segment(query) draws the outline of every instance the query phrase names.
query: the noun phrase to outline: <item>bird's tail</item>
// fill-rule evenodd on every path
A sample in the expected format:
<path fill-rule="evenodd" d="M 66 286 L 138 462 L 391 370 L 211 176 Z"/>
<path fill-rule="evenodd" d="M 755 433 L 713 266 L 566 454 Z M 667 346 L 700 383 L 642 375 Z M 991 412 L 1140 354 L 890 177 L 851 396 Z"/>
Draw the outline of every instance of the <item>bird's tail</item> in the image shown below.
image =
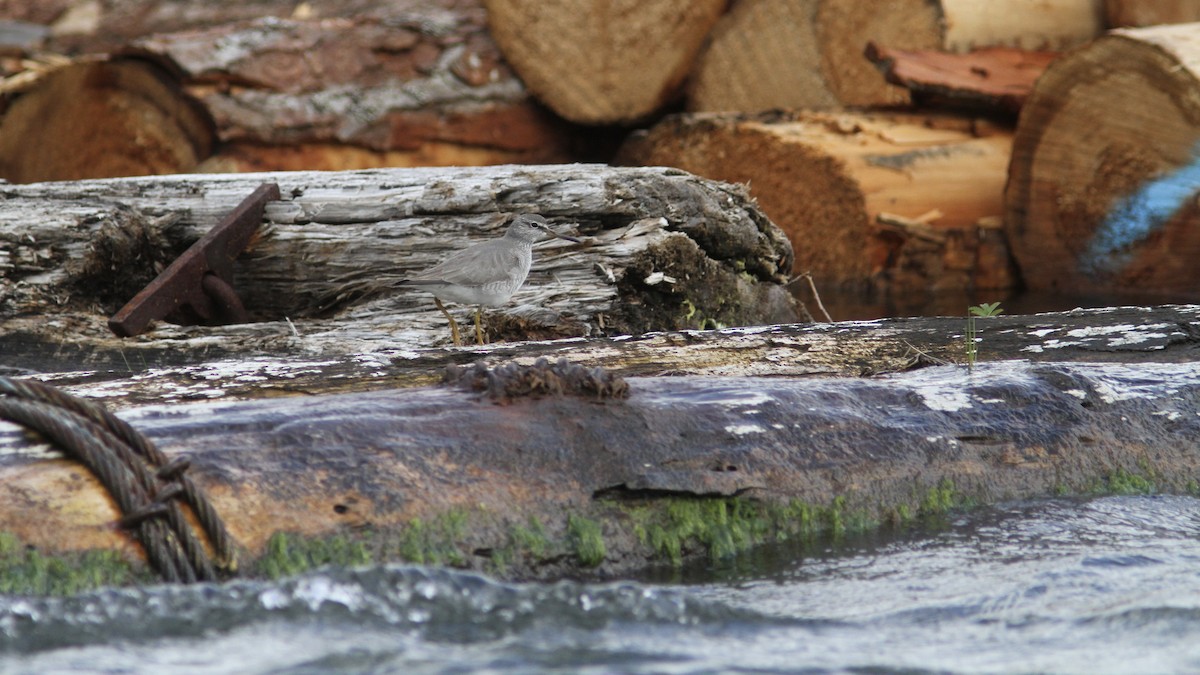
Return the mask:
<path fill-rule="evenodd" d="M 343 278 L 334 280 L 334 284 L 324 293 L 317 297 L 315 304 L 318 315 L 328 316 L 353 305 L 380 297 L 401 286 L 408 284 L 410 280 L 384 275 L 370 278 Z"/>

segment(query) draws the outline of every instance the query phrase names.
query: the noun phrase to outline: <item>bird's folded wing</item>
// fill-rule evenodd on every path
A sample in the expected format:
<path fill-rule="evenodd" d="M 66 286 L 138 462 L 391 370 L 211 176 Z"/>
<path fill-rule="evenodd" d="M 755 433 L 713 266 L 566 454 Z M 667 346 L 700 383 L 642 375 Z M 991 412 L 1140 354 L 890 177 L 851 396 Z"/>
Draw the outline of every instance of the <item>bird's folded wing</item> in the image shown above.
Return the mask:
<path fill-rule="evenodd" d="M 475 287 L 504 280 L 518 272 L 521 266 L 521 258 L 517 251 L 507 247 L 485 246 L 463 250 L 428 270 L 408 276 L 408 281 L 415 284 L 426 283 L 445 283 L 471 287 Z"/>

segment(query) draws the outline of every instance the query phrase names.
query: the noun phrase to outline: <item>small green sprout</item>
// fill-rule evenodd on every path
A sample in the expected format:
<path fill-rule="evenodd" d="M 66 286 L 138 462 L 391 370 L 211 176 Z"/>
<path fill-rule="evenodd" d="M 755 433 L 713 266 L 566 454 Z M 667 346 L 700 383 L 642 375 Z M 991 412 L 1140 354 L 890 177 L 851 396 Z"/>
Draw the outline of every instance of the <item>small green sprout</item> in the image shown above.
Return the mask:
<path fill-rule="evenodd" d="M 983 303 L 968 308 L 967 326 L 965 342 L 966 353 L 969 370 L 973 370 L 978 355 L 976 325 L 975 321 L 977 317 L 985 318 L 1001 315 L 1004 310 L 1000 308 L 1000 301 L 990 303 Z"/>

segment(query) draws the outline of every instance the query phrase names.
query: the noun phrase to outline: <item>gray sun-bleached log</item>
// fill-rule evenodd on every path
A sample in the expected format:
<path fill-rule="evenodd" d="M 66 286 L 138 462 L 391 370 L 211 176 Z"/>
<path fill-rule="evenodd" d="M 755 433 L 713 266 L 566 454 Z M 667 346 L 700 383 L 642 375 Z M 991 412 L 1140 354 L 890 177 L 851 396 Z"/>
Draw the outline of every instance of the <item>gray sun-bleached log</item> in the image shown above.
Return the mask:
<path fill-rule="evenodd" d="M 789 241 L 753 204 L 742 188 L 663 168 L 621 169 L 595 165 L 566 165 L 154 177 L 0 186 L 0 358 L 10 367 L 78 369 L 122 363 L 134 368 L 194 362 L 218 355 L 335 355 L 444 344 L 449 340 L 446 324 L 427 293 L 392 288 L 407 273 L 431 266 L 449 252 L 503 232 L 505 214 L 536 211 L 585 241 L 580 245 L 551 242 L 537 246 L 531 276 L 509 307 L 485 312 L 492 338 L 500 340 L 644 332 L 648 330 L 796 321 L 796 306 L 784 286 L 792 255 Z M 120 341 L 109 334 L 103 321 L 166 264 L 262 182 L 278 182 L 284 200 L 267 205 L 262 232 L 236 264 L 235 285 L 255 322 L 236 326 L 183 327 L 161 322 L 144 336 Z"/>
<path fill-rule="evenodd" d="M 965 319 L 958 317 L 922 317 L 816 324 L 785 324 L 702 331 L 655 332 L 642 335 L 533 341 L 460 348 L 395 348 L 366 353 L 301 356 L 229 356 L 195 363 L 145 370 L 119 360 L 82 371 L 44 372 L 38 378 L 84 396 L 100 398 L 113 407 L 206 400 L 240 400 L 292 394 L 324 394 L 422 386 L 440 382 L 448 364 L 465 365 L 475 363 L 532 365 L 539 358 L 607 369 L 614 374 L 650 376 L 667 375 L 702 379 L 716 377 L 858 377 L 901 371 L 929 365 L 954 364 L 965 367 Z M 1200 359 L 1200 305 L 1085 309 L 1029 315 L 1006 315 L 976 320 L 978 361 L 1021 360 L 1043 362 L 1186 363 Z"/>

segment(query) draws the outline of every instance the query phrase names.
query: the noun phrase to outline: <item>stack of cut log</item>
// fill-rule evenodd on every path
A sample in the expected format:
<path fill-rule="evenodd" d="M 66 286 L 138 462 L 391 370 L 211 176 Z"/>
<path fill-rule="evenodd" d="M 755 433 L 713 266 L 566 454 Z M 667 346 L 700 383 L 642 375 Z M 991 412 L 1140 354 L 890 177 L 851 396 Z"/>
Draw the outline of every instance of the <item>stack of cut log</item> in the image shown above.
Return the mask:
<path fill-rule="evenodd" d="M 1197 133 L 1195 61 L 1189 44 L 1200 32 L 1198 3 L 1121 0 L 896 0 L 883 4 L 828 0 L 587 1 L 555 4 L 495 0 L 258 2 L 239 5 L 183 0 L 10 0 L 0 52 L 0 177 L 17 182 L 195 171 L 238 171 L 605 161 L 676 166 L 708 177 L 747 183 L 767 214 L 795 243 L 795 272 L 809 272 L 825 284 L 911 295 L 922 291 L 1008 289 L 1019 285 L 1057 291 L 1137 289 L 1185 296 L 1196 287 L 1188 261 L 1194 186 L 1189 170 Z"/>
<path fill-rule="evenodd" d="M 62 2 L 56 15 L 37 2 L 11 12 L 22 19 L 50 21 L 40 40 L 9 46 L 27 54 L 48 50 L 81 54 L 71 61 L 29 61 L 4 83 L 4 116 L 0 123 L 0 177 L 17 182 L 180 172 L 371 168 L 381 166 L 458 165 L 559 162 L 576 158 L 577 139 L 567 133 L 570 127 L 534 101 L 501 57 L 486 28 L 486 14 L 479 2 L 448 0 L 439 3 L 325 2 L 262 2 L 250 7 L 218 3 L 133 0 L 103 3 Z"/>
<path fill-rule="evenodd" d="M 723 180 L 746 182 L 764 210 L 793 239 L 796 272 L 808 271 L 828 284 L 876 286 L 903 296 L 924 291 L 1010 289 L 1023 282 L 1034 289 L 1070 292 L 1136 290 L 1180 297 L 1196 288 L 1190 269 L 1189 208 L 1196 183 L 1186 182 L 1196 123 L 1187 113 L 1196 88 L 1185 44 L 1200 28 L 1188 25 L 1102 33 L 1106 27 L 1199 20 L 1194 3 L 1144 3 L 1097 0 L 857 3 L 834 0 L 741 0 L 710 26 L 711 13 L 696 6 L 668 29 L 646 33 L 646 14 L 614 8 L 587 15 L 600 30 L 585 35 L 567 29 L 577 18 L 518 11 L 512 1 L 489 0 L 494 37 L 536 95 L 559 114 L 581 122 L 631 123 L 653 116 L 679 78 L 679 63 L 707 30 L 680 94 L 689 113 L 662 120 L 626 140 L 615 159 L 622 164 L 665 164 Z M 1152 180 L 1183 171 L 1171 184 L 1175 191 L 1146 221 L 1137 190 L 1153 188 Z M 668 55 L 629 47 L 668 44 L 677 48 Z M 1058 54 L 1070 50 L 1037 85 L 1038 77 Z M 1034 112 L 1014 116 L 1032 95 Z M 949 102 L 952 112 L 928 112 Z"/>

